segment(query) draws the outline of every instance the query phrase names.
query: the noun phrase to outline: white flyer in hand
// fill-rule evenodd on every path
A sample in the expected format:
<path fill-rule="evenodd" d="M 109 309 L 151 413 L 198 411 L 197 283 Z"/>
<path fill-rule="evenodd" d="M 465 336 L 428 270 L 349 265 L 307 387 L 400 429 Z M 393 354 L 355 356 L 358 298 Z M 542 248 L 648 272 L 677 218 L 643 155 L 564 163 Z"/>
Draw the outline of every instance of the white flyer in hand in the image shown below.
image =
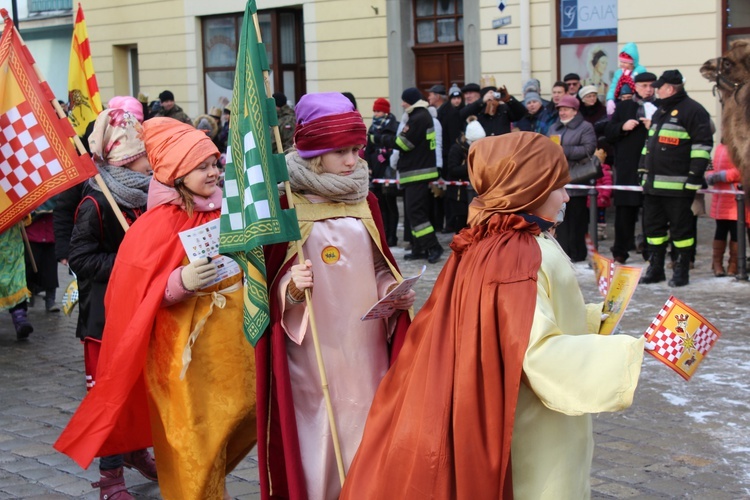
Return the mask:
<path fill-rule="evenodd" d="M 216 278 L 206 285 L 204 288 L 215 284 L 229 277 L 240 273 L 241 269 L 233 259 L 219 254 L 219 250 L 220 221 L 218 218 L 204 224 L 188 230 L 178 233 L 190 263 L 206 257 L 211 257 L 212 261 L 216 263 L 217 273 Z"/>
<path fill-rule="evenodd" d="M 369 320 L 374 319 L 387 318 L 391 316 L 395 310 L 394 302 L 412 289 L 415 284 L 421 277 L 426 269 L 426 264 L 418 275 L 406 278 L 388 294 L 371 307 L 361 320 Z"/>
<path fill-rule="evenodd" d="M 651 120 L 657 108 L 655 105 L 649 102 L 645 102 L 643 106 L 644 108 L 645 118 L 649 120 Z"/>

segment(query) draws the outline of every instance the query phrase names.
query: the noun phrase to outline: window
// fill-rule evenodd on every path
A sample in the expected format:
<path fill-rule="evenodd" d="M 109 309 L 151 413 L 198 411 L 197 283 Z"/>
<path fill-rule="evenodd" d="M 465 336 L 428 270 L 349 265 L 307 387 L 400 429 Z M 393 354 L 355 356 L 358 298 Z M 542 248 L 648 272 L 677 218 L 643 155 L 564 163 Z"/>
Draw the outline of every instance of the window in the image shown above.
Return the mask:
<path fill-rule="evenodd" d="M 277 90 L 285 93 L 291 102 L 295 102 L 298 97 L 305 93 L 304 44 L 302 37 L 302 10 L 280 9 L 276 10 L 258 12 L 262 40 L 266 48 L 269 65 L 272 92 Z M 243 13 L 207 17 L 202 20 L 202 39 L 206 109 L 218 105 L 222 98 L 231 99 L 238 47 L 243 19 Z"/>
<path fill-rule="evenodd" d="M 743 38 L 750 38 L 750 3 L 743 0 L 723 0 L 723 46 L 722 53 L 726 51 L 730 43 L 735 40 Z"/>
<path fill-rule="evenodd" d="M 417 0 L 414 3 L 415 33 L 416 44 L 450 43 L 463 41 L 463 0 Z"/>

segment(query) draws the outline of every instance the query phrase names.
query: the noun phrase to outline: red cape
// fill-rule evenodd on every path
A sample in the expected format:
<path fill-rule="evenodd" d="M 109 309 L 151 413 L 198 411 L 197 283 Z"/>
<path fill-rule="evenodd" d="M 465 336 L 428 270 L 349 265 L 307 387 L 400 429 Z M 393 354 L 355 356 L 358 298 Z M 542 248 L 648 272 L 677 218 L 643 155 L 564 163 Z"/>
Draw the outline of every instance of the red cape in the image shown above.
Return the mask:
<path fill-rule="evenodd" d="M 277 302 L 277 276 L 283 275 L 296 259 L 284 262 L 287 250 L 287 243 L 265 247 L 265 254 L 270 300 L 271 319 L 270 326 L 256 345 L 258 449 L 259 472 L 262 499 L 308 499 L 300 453 L 286 350 L 286 334 L 281 326 L 280 306 Z M 397 268 L 396 262 L 386 243 L 381 214 L 375 197 L 371 192 L 366 199 L 379 233 L 384 256 Z M 410 322 L 408 313 L 404 311 L 400 314 L 391 344 L 391 360 L 393 361 L 404 342 L 406 331 Z M 281 197 L 282 208 L 287 208 L 286 197 Z"/>
<path fill-rule="evenodd" d="M 455 237 L 451 246 L 454 251 L 440 275 L 430 297 L 413 322 L 398 360 L 381 382 L 368 417 L 362 441 L 348 473 L 340 499 L 377 499 L 400 498 L 432 500 L 453 499 L 513 499 L 510 453 L 513 425 L 525 351 L 527 347 L 536 303 L 538 270 L 541 264 L 541 251 L 533 235 L 539 233 L 539 228 L 516 215 L 493 215 L 486 224 L 464 230 Z"/>
<path fill-rule="evenodd" d="M 160 205 L 148 211 L 136 221 L 127 232 L 118 252 L 105 297 L 106 321 L 98 367 L 96 384 L 86 396 L 53 447 L 70 457 L 86 469 L 95 457 L 123 453 L 152 446 L 146 384 L 143 375 L 149 341 L 156 313 L 161 304 L 169 274 L 181 264 L 186 254 L 178 236 L 179 232 L 198 226 L 218 217 L 220 211 L 196 212 L 190 218 L 182 208 L 175 205 Z"/>

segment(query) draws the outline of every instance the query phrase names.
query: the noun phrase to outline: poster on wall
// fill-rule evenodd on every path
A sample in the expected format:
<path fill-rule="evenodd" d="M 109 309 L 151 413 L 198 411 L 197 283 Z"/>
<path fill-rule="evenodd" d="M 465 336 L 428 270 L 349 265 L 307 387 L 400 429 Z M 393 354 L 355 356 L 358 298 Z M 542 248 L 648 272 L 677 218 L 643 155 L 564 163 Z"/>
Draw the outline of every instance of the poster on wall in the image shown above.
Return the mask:
<path fill-rule="evenodd" d="M 562 38 L 601 36 L 617 36 L 617 0 L 560 0 L 560 34 Z"/>
<path fill-rule="evenodd" d="M 576 73 L 581 77 L 581 86 L 594 85 L 597 89 L 599 99 L 603 102 L 614 74 L 617 69 L 617 42 L 599 42 L 586 44 L 566 44 L 560 46 L 560 62 L 561 74 Z"/>

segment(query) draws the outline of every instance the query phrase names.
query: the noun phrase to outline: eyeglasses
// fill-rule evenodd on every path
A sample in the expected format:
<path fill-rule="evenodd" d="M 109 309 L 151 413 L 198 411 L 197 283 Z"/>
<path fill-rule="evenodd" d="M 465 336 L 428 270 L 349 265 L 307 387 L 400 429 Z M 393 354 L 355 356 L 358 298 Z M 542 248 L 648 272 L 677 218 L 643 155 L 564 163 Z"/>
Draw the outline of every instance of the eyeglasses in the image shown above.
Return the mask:
<path fill-rule="evenodd" d="M 569 87 L 576 86 L 580 85 L 580 82 L 570 82 L 572 83 L 567 83 L 568 88 Z"/>

